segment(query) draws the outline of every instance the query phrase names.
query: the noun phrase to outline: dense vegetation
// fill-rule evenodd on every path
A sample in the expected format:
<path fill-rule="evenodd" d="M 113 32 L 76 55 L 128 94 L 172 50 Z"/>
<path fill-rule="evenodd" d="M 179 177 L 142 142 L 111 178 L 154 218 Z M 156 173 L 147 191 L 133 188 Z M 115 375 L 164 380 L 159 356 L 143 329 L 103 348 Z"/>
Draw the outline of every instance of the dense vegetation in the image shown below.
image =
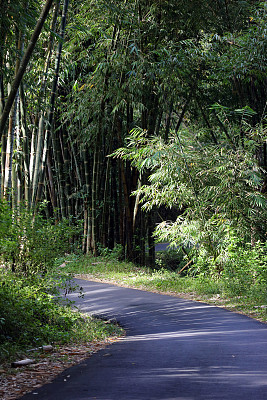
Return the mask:
<path fill-rule="evenodd" d="M 97 280 L 134 288 L 167 294 L 220 306 L 236 312 L 240 312 L 246 315 L 267 323 L 266 285 L 267 271 L 267 263 L 266 248 L 256 246 L 252 251 L 234 247 L 230 251 L 228 262 L 220 276 L 213 276 L 204 272 L 195 274 L 193 270 L 188 274 L 179 273 L 181 257 L 171 250 L 157 253 L 155 270 L 150 268 L 123 261 L 117 259 L 118 253 L 112 251 L 108 253 L 105 251 L 102 256 L 94 257 L 89 255 L 69 257 L 66 270 L 84 279 Z"/>
<path fill-rule="evenodd" d="M 15 302 L 13 292 L 25 304 L 32 304 L 33 299 L 42 298 L 42 310 L 53 292 L 44 292 L 46 276 L 50 279 L 58 258 L 66 253 L 100 254 L 114 252 L 121 258 L 156 269 L 162 266 L 193 276 L 233 283 L 243 293 L 254 288 L 262 305 L 266 300 L 266 235 L 267 207 L 266 76 L 267 2 L 247 0 L 183 1 L 167 0 L 97 0 L 76 1 L 60 0 L 0 0 L 0 116 L 1 163 L 0 249 L 2 258 L 0 296 L 5 304 L 17 304 L 17 310 L 23 306 Z M 167 241 L 174 245 L 179 262 L 163 264 L 155 256 L 155 240 Z M 1 341 L 7 340 L 10 324 L 7 315 L 0 314 Z M 27 291 L 29 280 L 33 282 L 30 297 Z"/>
<path fill-rule="evenodd" d="M 30 354 L 26 351 L 32 349 L 41 350 L 43 345 L 51 345 L 56 346 L 60 345 L 73 344 L 79 345 L 97 341 L 103 341 L 113 336 L 120 336 L 123 332 L 117 325 L 107 324 L 100 320 L 92 317 L 86 316 L 77 311 L 73 311 L 71 307 L 71 303 L 66 300 L 62 300 L 57 289 L 55 287 L 55 281 L 52 276 L 41 279 L 26 279 L 12 276 L 7 274 L 1 274 L 0 281 L 1 286 L 0 295 L 1 316 L 0 319 L 0 363 L 19 357 L 28 359 Z M 61 282 L 61 288 L 65 284 Z"/>
<path fill-rule="evenodd" d="M 64 253 L 73 251 L 73 243 L 69 240 L 77 233 L 77 229 L 70 226 L 64 221 L 56 224 L 52 221 L 46 220 L 39 214 L 35 216 L 34 221 L 32 215 L 20 206 L 20 213 L 17 217 L 7 204 L 2 204 L 0 225 L 1 237 L 0 245 L 2 257 L 2 262 L 0 269 L 0 363 L 11 358 L 27 355 L 26 350 L 30 348 L 37 348 L 47 344 L 60 345 L 104 340 L 108 337 L 122 334 L 122 330 L 115 325 L 107 325 L 102 321 L 81 314 L 65 296 L 73 290 L 79 291 L 69 275 L 64 272 L 58 257 Z"/>

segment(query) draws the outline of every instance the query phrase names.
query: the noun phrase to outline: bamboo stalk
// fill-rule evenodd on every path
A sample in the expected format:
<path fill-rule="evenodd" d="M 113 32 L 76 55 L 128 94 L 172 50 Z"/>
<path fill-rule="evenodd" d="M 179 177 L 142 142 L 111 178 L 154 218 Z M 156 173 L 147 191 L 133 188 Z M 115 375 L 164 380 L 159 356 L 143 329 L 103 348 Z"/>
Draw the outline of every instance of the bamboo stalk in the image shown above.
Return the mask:
<path fill-rule="evenodd" d="M 63 167 L 62 165 L 64 179 L 65 187 L 65 200 L 67 204 L 67 214 L 69 219 L 72 214 L 72 203 L 74 203 L 70 200 L 71 192 L 71 184 L 70 177 L 71 173 L 70 166 L 70 155 L 69 150 L 67 144 L 67 135 L 65 127 L 63 127 L 62 132 L 62 145 L 61 145 L 63 153 Z M 78 188 L 76 187 L 76 188 L 78 192 Z"/>
<path fill-rule="evenodd" d="M 49 153 L 48 152 L 47 161 L 47 180 L 49 184 L 49 188 L 50 198 L 53 209 L 54 214 L 57 215 L 57 210 L 56 212 L 57 206 L 57 200 L 55 191 L 54 180 L 52 170 L 51 161 Z"/>
<path fill-rule="evenodd" d="M 0 138 L 1 138 L 11 109 L 13 104 L 20 84 L 34 49 L 37 41 L 40 35 L 42 28 L 47 17 L 52 4 L 54 0 L 47 0 L 43 8 L 39 18 L 37 22 L 33 33 L 26 50 L 21 61 L 20 66 L 17 72 L 14 80 L 12 84 L 11 89 L 2 114 L 0 122 Z"/>
<path fill-rule="evenodd" d="M 104 185 L 104 190 L 103 197 L 101 196 L 103 199 L 102 222 L 101 223 L 102 235 L 101 233 L 102 241 L 102 245 L 107 248 L 107 242 L 108 224 L 108 220 L 107 215 L 109 211 L 108 202 L 108 194 L 110 195 L 109 185 L 110 181 L 110 158 L 108 158 L 107 163 L 105 176 Z"/>
<path fill-rule="evenodd" d="M 84 202 L 83 206 L 84 208 L 84 237 L 83 252 L 88 253 L 91 247 L 90 242 L 89 233 L 91 233 L 89 226 L 90 226 L 89 221 L 90 216 L 89 209 L 91 204 L 90 195 L 90 179 L 89 166 L 88 149 L 86 145 L 87 144 L 84 144 L 83 149 L 83 161 L 84 165 L 85 181 L 85 189 L 86 187 Z"/>
<path fill-rule="evenodd" d="M 31 144 L 30 158 L 29 165 L 29 176 L 30 188 L 34 187 L 33 186 L 34 172 L 34 168 L 36 160 L 36 146 L 38 146 L 38 143 L 40 131 L 37 130 L 38 120 L 44 113 L 42 110 L 40 116 L 40 112 L 42 98 L 46 96 L 45 95 L 47 80 L 48 72 L 51 61 L 53 50 L 54 38 L 54 34 L 52 33 L 56 31 L 56 23 L 58 15 L 59 7 L 61 1 L 57 0 L 54 9 L 52 21 L 51 26 L 51 31 L 50 36 L 48 42 L 47 54 L 45 63 L 44 68 L 44 72 L 42 80 L 40 92 L 41 94 L 39 98 L 35 120 L 35 123 L 32 131 Z M 39 133 L 36 135 L 36 131 Z"/>
<path fill-rule="evenodd" d="M 6 151 L 5 167 L 4 174 L 4 197 L 8 197 L 8 198 L 10 202 L 11 197 L 12 179 L 12 169 L 13 157 L 14 139 L 14 135 L 16 123 L 16 112 L 18 96 L 17 96 L 12 108 L 9 120 L 9 125 L 7 138 Z"/>
<path fill-rule="evenodd" d="M 24 191 L 25 201 L 29 206 L 30 197 L 30 193 L 29 170 L 29 145 L 28 130 L 26 120 L 25 104 L 25 100 L 23 84 L 21 83 L 19 91 L 20 105 L 20 116 L 22 136 L 22 149 L 23 159 L 24 181 Z"/>
<path fill-rule="evenodd" d="M 64 192 L 63 185 L 65 185 L 64 179 L 62 171 L 63 167 L 62 166 L 62 158 L 60 144 L 58 135 L 59 134 L 55 135 L 54 130 L 51 130 L 51 135 L 53 152 L 54 158 L 53 156 L 55 173 L 55 178 L 57 182 L 58 192 L 59 203 L 61 212 L 61 215 L 64 219 L 66 216 L 66 206 Z"/>
<path fill-rule="evenodd" d="M 91 249 L 90 249 L 93 255 L 96 255 L 97 252 L 96 247 L 96 210 L 97 190 L 97 163 L 98 163 L 97 159 L 98 155 L 98 151 L 95 149 L 94 153 L 93 164 L 92 182 L 91 199 Z"/>
<path fill-rule="evenodd" d="M 44 145 L 43 149 L 42 162 L 40 171 L 40 175 L 37 194 L 34 207 L 35 207 L 42 197 L 42 195 L 44 184 L 44 176 L 47 152 L 50 147 L 51 140 L 52 140 L 51 136 L 51 132 L 54 118 L 54 113 L 56 97 L 58 82 L 62 50 L 65 32 L 66 22 L 69 0 L 65 0 L 64 2 L 62 15 L 60 35 L 61 40 L 59 42 L 57 52 L 53 82 L 50 99 L 50 107 L 47 120 L 47 125 L 45 133 Z"/>
<path fill-rule="evenodd" d="M 40 172 L 41 162 L 42 151 L 44 144 L 43 134 L 44 128 L 44 120 L 43 115 L 42 115 L 39 121 L 38 135 L 36 136 L 38 137 L 35 160 L 33 175 L 32 182 L 32 187 L 31 206 L 35 205 L 35 201 L 38 185 L 38 181 Z"/>

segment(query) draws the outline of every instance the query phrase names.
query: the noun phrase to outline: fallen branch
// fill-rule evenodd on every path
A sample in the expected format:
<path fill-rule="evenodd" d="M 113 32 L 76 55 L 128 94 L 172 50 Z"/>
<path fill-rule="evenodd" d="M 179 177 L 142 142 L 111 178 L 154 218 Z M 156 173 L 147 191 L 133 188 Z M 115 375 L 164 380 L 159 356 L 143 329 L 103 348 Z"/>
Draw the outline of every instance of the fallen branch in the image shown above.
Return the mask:
<path fill-rule="evenodd" d="M 46 352 L 51 351 L 53 350 L 53 346 L 51 345 L 43 345 L 45 346 L 40 346 L 40 347 L 27 350 L 27 352 L 30 352 L 42 350 Z"/>
<path fill-rule="evenodd" d="M 22 360 L 14 362 L 11 363 L 11 367 L 13 367 L 14 368 L 23 366 L 35 363 L 35 360 L 31 359 L 25 359 L 23 360 Z"/>
<path fill-rule="evenodd" d="M 179 274 L 185 270 L 193 261 L 194 260 L 190 260 L 182 269 L 178 271 L 178 275 Z"/>

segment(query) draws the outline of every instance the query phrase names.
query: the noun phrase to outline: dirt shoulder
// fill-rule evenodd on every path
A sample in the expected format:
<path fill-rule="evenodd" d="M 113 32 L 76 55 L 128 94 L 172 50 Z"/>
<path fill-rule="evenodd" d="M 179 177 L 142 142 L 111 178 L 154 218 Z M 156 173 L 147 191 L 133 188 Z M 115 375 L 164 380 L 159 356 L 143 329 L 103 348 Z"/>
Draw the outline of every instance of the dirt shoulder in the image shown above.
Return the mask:
<path fill-rule="evenodd" d="M 72 366 L 80 363 L 95 353 L 116 341 L 120 338 L 114 337 L 103 341 L 76 345 L 60 346 L 55 346 L 51 352 L 47 353 L 41 353 L 34 357 L 36 363 L 18 368 L 11 368 L 10 364 L 5 364 L 0 366 L 0 396 L 1 400 L 15 400 L 32 391 L 36 394 L 38 394 L 38 388 L 52 381 L 62 372 Z"/>
<path fill-rule="evenodd" d="M 79 279 L 91 280 L 92 281 L 110 284 L 123 287 L 136 289 L 151 292 L 185 299 L 195 301 L 211 304 L 218 307 L 224 308 L 230 311 L 244 315 L 245 315 L 258 321 L 267 324 L 267 321 L 261 315 L 260 311 L 265 310 L 267 306 L 263 306 L 255 307 L 252 309 L 240 304 L 233 299 L 224 298 L 218 294 L 210 296 L 197 294 L 196 292 L 179 292 L 179 293 L 172 291 L 162 291 L 154 289 L 149 289 L 144 286 L 138 286 L 126 284 L 115 280 L 103 278 L 98 278 L 91 274 L 76 274 L 75 277 Z"/>

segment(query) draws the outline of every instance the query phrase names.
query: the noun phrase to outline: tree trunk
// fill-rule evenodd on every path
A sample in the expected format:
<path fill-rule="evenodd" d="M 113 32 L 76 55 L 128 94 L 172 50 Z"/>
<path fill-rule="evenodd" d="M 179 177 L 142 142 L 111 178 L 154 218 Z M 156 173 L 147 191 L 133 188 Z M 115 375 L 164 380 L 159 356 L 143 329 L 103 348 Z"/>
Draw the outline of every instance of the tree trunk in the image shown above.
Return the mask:
<path fill-rule="evenodd" d="M 53 2 L 53 0 L 47 0 L 44 6 L 40 16 L 38 20 L 31 38 L 27 48 L 21 61 L 20 66 L 17 72 L 14 80 L 2 114 L 0 122 L 0 139 L 1 139 L 8 117 L 14 101 L 22 79 L 25 72 L 35 46 L 41 32 L 43 26 Z"/>
<path fill-rule="evenodd" d="M 67 11 L 68 9 L 69 0 L 65 0 L 63 8 L 61 24 L 60 39 L 58 46 L 57 54 L 56 59 L 53 84 L 51 92 L 49 113 L 48 114 L 48 118 L 44 142 L 45 144 L 43 150 L 42 163 L 39 183 L 36 201 L 40 201 L 42 197 L 42 193 L 44 185 L 44 177 L 45 167 L 47 152 L 50 147 L 51 139 L 51 133 L 54 117 L 54 112 L 58 82 L 59 74 L 59 70 L 61 58 L 63 44 L 65 32 Z"/>
<path fill-rule="evenodd" d="M 98 155 L 99 157 L 97 146 L 96 147 L 95 151 L 94 149 L 93 168 L 92 181 L 91 202 L 91 246 L 90 250 L 95 257 L 97 254 L 97 230 L 96 211 L 97 193 L 98 171 Z"/>
<path fill-rule="evenodd" d="M 25 201 L 29 206 L 30 197 L 29 164 L 29 136 L 28 138 L 29 133 L 26 120 L 25 101 L 25 99 L 23 85 L 21 82 L 19 93 L 21 94 L 19 95 L 20 101 L 20 116 L 22 136 L 22 165 L 24 172 L 24 195 Z"/>

